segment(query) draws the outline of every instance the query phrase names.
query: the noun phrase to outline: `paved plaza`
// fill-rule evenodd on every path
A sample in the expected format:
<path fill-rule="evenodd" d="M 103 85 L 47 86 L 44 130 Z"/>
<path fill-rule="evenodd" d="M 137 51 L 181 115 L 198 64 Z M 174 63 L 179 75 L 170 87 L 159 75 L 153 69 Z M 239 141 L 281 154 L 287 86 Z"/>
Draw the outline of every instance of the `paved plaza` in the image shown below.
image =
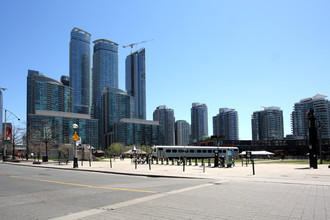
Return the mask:
<path fill-rule="evenodd" d="M 310 169 L 308 164 L 260 163 L 255 163 L 255 176 L 253 173 L 251 164 L 247 165 L 237 161 L 235 167 L 229 168 L 215 168 L 206 164 L 205 168 L 200 164 L 187 165 L 184 172 L 182 165 L 152 164 L 150 170 L 148 164 L 138 164 L 137 166 L 128 159 L 122 161 L 117 159 L 110 165 L 110 161 L 104 162 L 92 162 L 90 167 L 89 162 L 78 163 L 79 168 L 73 168 L 72 161 L 68 164 L 53 162 L 43 163 L 39 165 L 24 161 L 15 165 L 83 171 L 146 176 L 151 177 L 178 178 L 202 180 L 201 184 L 195 186 L 153 195 L 109 205 L 63 216 L 57 219 L 126 219 L 129 215 L 129 219 L 230 219 L 234 218 L 243 219 L 330 219 L 330 170 L 327 165 L 319 165 L 317 169 Z"/>

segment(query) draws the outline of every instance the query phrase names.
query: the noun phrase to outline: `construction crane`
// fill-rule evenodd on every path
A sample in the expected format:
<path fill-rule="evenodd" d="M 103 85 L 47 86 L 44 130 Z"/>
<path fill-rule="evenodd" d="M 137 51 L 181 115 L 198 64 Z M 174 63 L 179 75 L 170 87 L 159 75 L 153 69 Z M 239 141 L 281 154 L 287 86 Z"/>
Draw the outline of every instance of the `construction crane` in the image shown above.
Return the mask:
<path fill-rule="evenodd" d="M 130 44 L 122 47 L 124 48 L 131 47 L 131 55 L 133 52 L 133 46 L 144 43 L 155 40 L 153 39 L 149 40 L 147 40 L 135 43 Z"/>

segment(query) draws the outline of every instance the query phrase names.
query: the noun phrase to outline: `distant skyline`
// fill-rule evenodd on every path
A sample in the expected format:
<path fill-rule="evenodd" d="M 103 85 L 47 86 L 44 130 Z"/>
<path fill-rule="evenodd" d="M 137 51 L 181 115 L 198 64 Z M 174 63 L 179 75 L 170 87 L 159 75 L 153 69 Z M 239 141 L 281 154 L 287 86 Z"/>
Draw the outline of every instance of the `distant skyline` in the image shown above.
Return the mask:
<path fill-rule="evenodd" d="M 121 46 L 150 39 L 154 40 L 135 46 L 133 52 L 145 47 L 146 77 L 146 103 L 147 120 L 152 120 L 153 111 L 160 105 L 165 105 L 174 110 L 175 120 L 185 120 L 191 124 L 190 110 L 193 102 L 205 103 L 208 108 L 208 120 L 209 136 L 213 134 L 212 117 L 217 115 L 220 108 L 228 107 L 236 110 L 238 114 L 240 140 L 252 140 L 251 123 L 251 115 L 263 107 L 275 106 L 283 109 L 284 135 L 291 134 L 291 115 L 295 103 L 317 94 L 330 95 L 329 81 L 330 77 L 330 26 L 329 1 L 286 0 L 262 1 L 253 0 L 221 1 L 210 0 L 202 1 L 185 0 L 151 1 L 147 0 L 135 1 L 76 1 L 49 1 L 33 0 L 29 1 L 5 0 L 1 3 L 0 23 L 3 31 L 0 37 L 2 44 L 0 79 L 0 87 L 9 89 L 3 92 L 3 107 L 11 111 L 21 119 L 20 125 L 25 128 L 26 110 L 26 80 L 29 69 L 40 71 L 46 76 L 60 81 L 61 75 L 69 76 L 69 46 L 71 29 L 76 27 L 91 33 L 91 40 L 106 39 L 118 43 L 119 69 L 119 89 L 125 90 L 125 60 L 132 50 Z M 18 123 L 14 119 L 9 122 Z"/>

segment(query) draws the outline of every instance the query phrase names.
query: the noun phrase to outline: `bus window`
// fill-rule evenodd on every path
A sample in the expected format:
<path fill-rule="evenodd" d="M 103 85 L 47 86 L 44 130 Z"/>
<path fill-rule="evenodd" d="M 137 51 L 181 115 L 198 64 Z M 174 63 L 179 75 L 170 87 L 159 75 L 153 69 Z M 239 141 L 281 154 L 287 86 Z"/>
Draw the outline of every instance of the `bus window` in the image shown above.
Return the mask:
<path fill-rule="evenodd" d="M 194 153 L 194 150 L 191 150 L 188 152 L 193 153 Z"/>
<path fill-rule="evenodd" d="M 177 149 L 173 149 L 172 152 L 173 153 L 177 153 Z"/>
<path fill-rule="evenodd" d="M 203 153 L 206 153 L 207 151 L 208 150 L 203 150 Z"/>
<path fill-rule="evenodd" d="M 201 153 L 201 150 L 197 150 L 197 153 Z"/>
<path fill-rule="evenodd" d="M 166 149 L 166 153 L 171 153 L 171 149 Z"/>
<path fill-rule="evenodd" d="M 185 151 L 183 149 L 179 149 L 178 151 L 179 153 L 183 153 Z"/>
<path fill-rule="evenodd" d="M 212 150 L 208 150 L 208 153 L 212 153 Z"/>

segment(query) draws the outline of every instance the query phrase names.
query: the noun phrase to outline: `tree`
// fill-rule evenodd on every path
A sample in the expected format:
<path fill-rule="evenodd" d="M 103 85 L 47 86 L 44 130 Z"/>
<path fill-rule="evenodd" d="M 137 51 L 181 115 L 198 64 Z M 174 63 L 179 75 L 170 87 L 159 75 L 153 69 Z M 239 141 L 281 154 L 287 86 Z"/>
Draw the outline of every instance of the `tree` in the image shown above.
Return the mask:
<path fill-rule="evenodd" d="M 15 159 L 16 157 L 16 153 L 15 155 L 16 149 L 15 151 L 15 146 L 22 144 L 23 144 L 24 130 L 24 129 L 18 126 L 14 126 L 14 124 L 11 128 L 11 139 L 9 143 L 9 147 L 11 144 L 11 148 L 12 158 Z"/>
<path fill-rule="evenodd" d="M 110 154 L 115 155 L 121 155 L 125 150 L 124 145 L 121 143 L 112 143 L 109 148 L 109 150 Z"/>
<path fill-rule="evenodd" d="M 34 149 L 36 149 L 40 157 L 40 153 L 45 147 L 46 153 L 46 161 L 48 161 L 48 144 L 54 143 L 52 144 L 54 144 L 58 142 L 59 136 L 61 129 L 59 125 L 55 124 L 54 124 L 52 120 L 42 119 L 38 121 L 36 121 L 31 125 L 30 126 L 30 135 L 29 139 Z"/>

